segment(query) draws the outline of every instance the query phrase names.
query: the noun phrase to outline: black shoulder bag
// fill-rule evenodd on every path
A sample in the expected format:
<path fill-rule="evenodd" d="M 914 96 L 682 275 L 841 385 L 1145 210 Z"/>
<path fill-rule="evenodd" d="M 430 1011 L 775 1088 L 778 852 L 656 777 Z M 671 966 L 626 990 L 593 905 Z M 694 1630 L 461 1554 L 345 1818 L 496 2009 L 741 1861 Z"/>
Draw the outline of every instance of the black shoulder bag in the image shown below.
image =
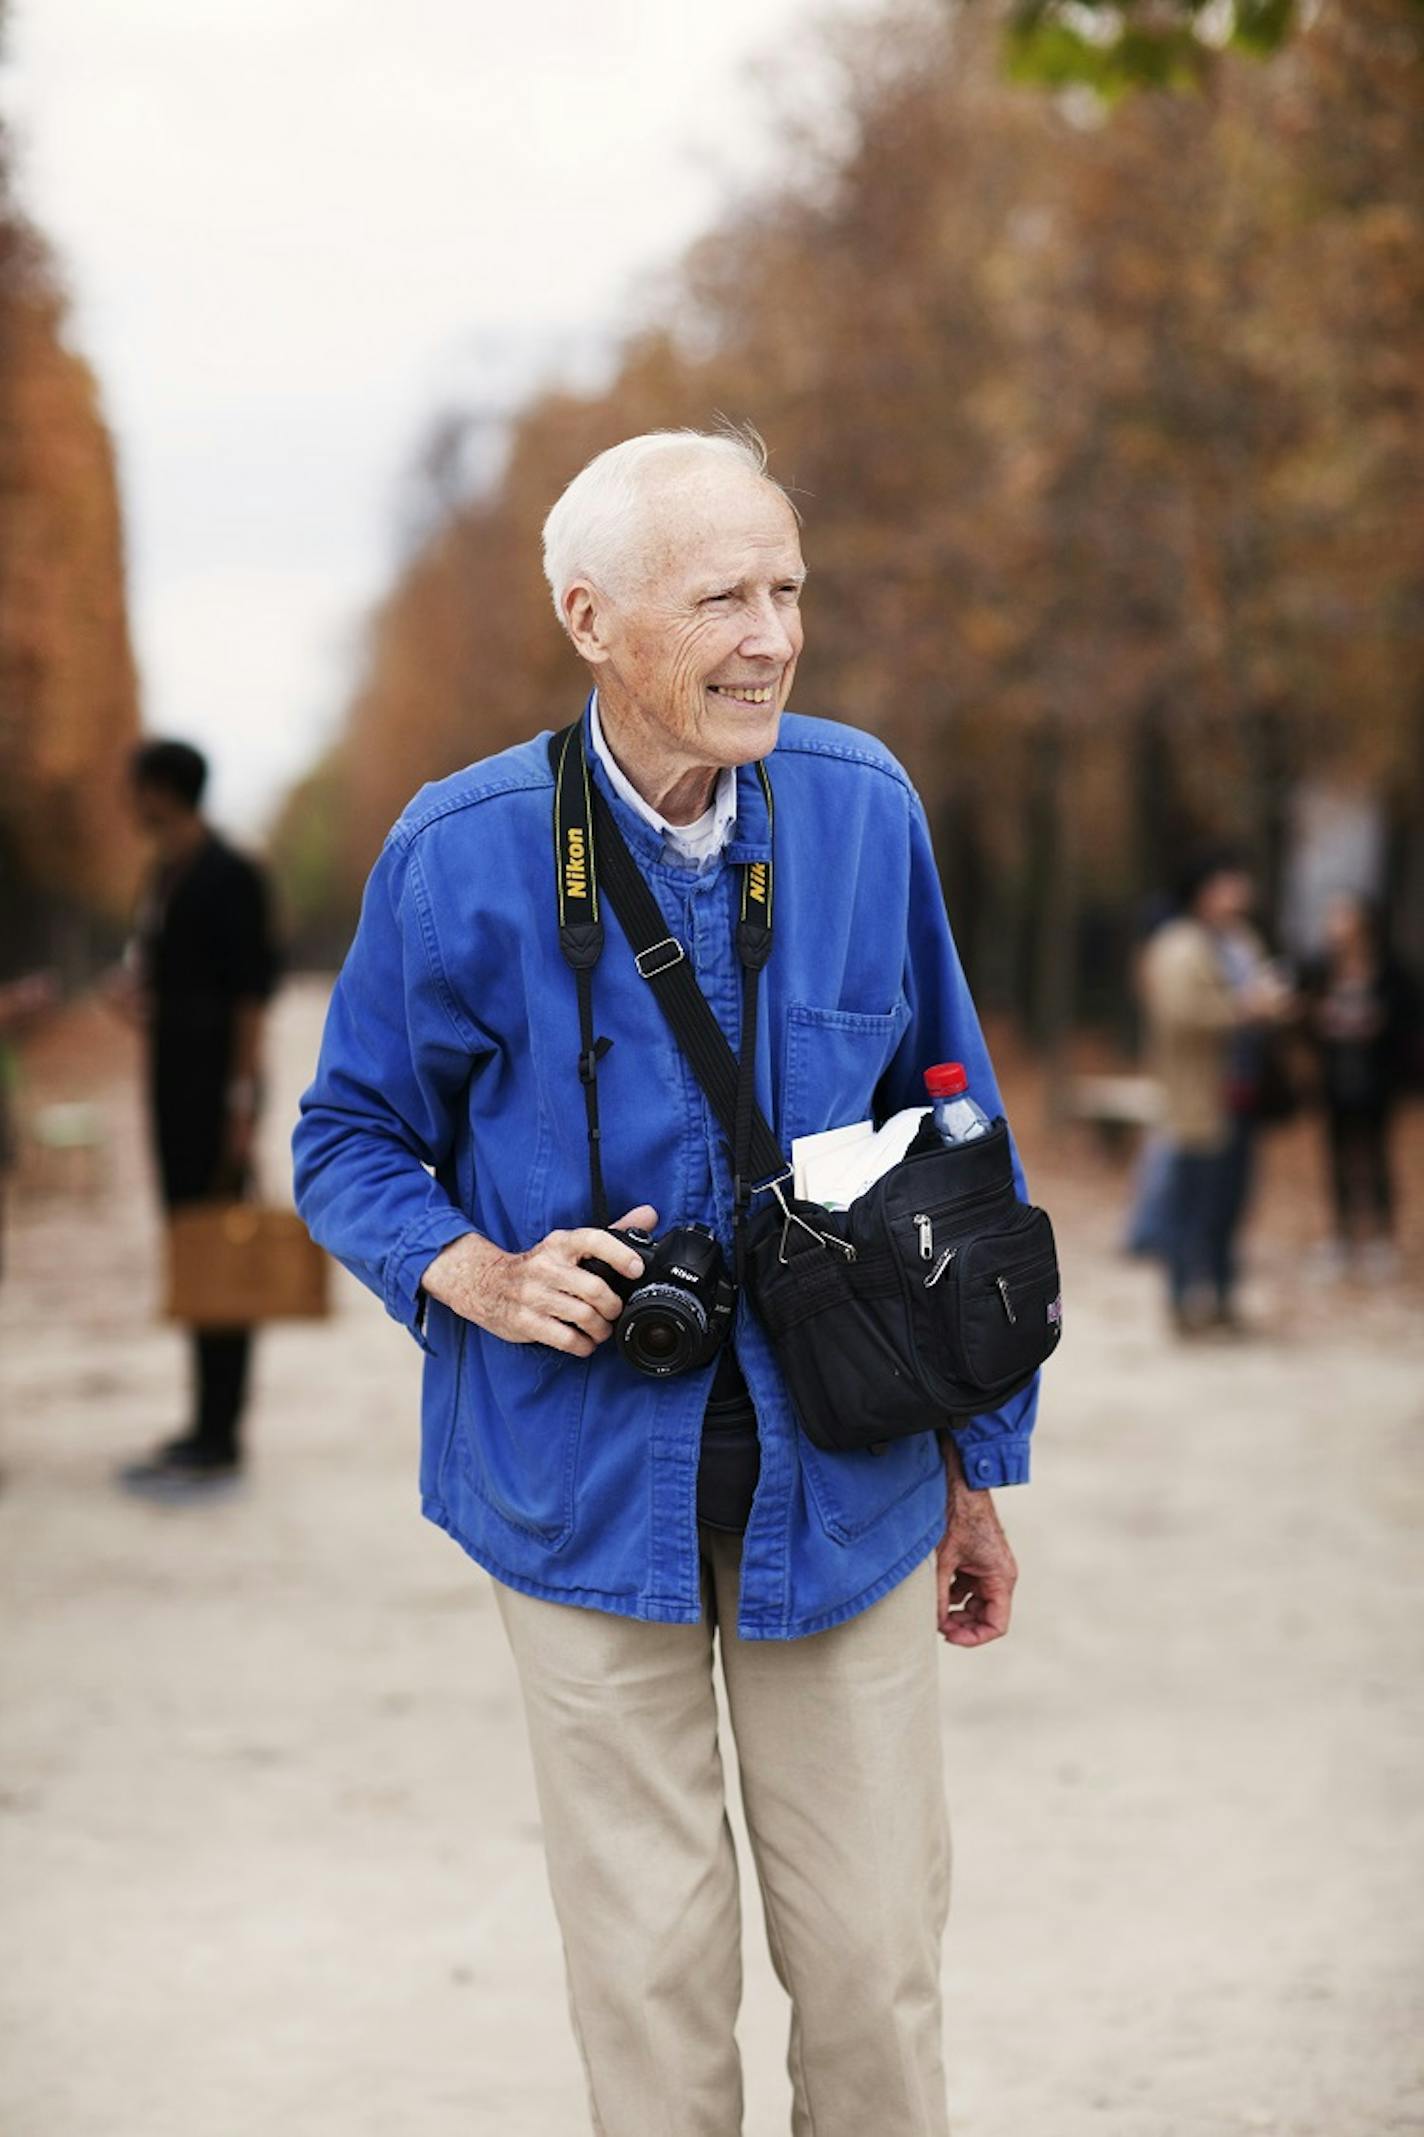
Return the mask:
<path fill-rule="evenodd" d="M 974 1141 L 947 1147 L 927 1116 L 906 1157 L 842 1212 L 797 1199 L 784 1191 L 792 1172 L 753 1096 L 758 982 L 772 944 L 773 864 L 746 867 L 735 941 L 743 978 L 740 1056 L 735 1055 L 586 766 L 580 721 L 551 738 L 560 945 L 577 983 L 580 1032 L 578 1072 L 585 1091 L 594 1222 L 609 1222 L 601 1161 L 596 1072 L 610 1041 L 593 1036 L 592 975 L 604 948 L 598 896 L 605 889 L 649 985 L 730 1140 L 734 1173 L 735 1273 L 764 1323 L 803 1428 L 816 1446 L 833 1451 L 869 1448 L 997 1406 L 1023 1388 L 1058 1345 L 1063 1320 L 1053 1229 L 1046 1212 L 1018 1200 L 1005 1121 Z M 770 815 L 774 801 L 766 768 L 757 765 Z M 752 1197 L 765 1193 L 773 1198 L 751 1216 Z"/>

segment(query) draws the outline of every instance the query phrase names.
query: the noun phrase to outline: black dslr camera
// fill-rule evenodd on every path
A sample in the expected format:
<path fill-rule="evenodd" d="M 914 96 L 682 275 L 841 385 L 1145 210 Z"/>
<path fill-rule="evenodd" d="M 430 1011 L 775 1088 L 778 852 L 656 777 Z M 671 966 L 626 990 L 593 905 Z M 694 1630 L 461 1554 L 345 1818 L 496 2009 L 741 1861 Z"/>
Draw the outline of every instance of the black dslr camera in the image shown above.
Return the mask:
<path fill-rule="evenodd" d="M 717 1352 L 730 1327 L 736 1291 L 725 1270 L 718 1243 L 708 1228 L 693 1223 L 670 1231 L 657 1241 L 639 1228 L 612 1228 L 612 1235 L 632 1248 L 643 1260 L 643 1274 L 636 1278 L 624 1277 L 593 1256 L 581 1263 L 608 1284 L 625 1303 L 616 1326 L 618 1343 L 626 1360 L 641 1372 L 663 1378 L 706 1365 Z"/>

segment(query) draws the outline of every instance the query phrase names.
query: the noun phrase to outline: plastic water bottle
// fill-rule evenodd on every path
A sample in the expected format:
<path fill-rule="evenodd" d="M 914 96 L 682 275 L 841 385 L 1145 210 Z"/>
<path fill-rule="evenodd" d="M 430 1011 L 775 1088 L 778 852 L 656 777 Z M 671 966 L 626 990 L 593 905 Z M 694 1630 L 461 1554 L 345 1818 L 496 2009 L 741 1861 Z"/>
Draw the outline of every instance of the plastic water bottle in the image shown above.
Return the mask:
<path fill-rule="evenodd" d="M 924 1072 L 925 1087 L 932 1102 L 935 1126 L 943 1141 L 951 1145 L 967 1142 L 988 1133 L 992 1124 L 983 1110 L 968 1093 L 967 1073 L 962 1062 L 946 1062 L 928 1067 Z"/>

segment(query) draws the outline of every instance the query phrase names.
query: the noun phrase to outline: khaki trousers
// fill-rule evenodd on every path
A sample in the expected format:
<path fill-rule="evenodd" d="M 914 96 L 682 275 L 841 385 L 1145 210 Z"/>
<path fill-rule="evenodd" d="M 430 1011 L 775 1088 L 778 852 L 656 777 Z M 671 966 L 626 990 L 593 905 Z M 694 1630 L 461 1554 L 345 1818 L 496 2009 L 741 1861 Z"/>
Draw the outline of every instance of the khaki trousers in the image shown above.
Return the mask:
<path fill-rule="evenodd" d="M 586 2068 L 596 2137 L 741 2137 L 743 2080 L 733 2032 L 741 1993 L 739 1878 L 726 1808 L 712 1665 L 718 1644 L 773 1965 L 791 2000 L 792 2137 L 947 2137 L 939 1976 L 950 1869 L 938 1711 L 933 1559 L 857 1618 L 796 1642 L 742 1642 L 735 1633 L 740 1540 L 703 1531 L 703 1619 L 698 1626 L 664 1626 L 537 1600 L 495 1584 L 522 1684 L 554 1901 L 564 1940 L 573 2023 Z"/>

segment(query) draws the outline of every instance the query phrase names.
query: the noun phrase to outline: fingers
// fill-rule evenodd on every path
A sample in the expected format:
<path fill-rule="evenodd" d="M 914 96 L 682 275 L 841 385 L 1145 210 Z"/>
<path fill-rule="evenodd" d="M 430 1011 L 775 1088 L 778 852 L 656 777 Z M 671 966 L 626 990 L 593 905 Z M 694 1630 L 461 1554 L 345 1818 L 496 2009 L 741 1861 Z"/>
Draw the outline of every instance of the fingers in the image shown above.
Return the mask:
<path fill-rule="evenodd" d="M 550 1298 L 562 1301 L 579 1300 L 592 1308 L 609 1324 L 615 1322 L 622 1310 L 623 1301 L 604 1279 L 590 1270 L 576 1265 L 561 1269 L 549 1286 Z M 562 1304 L 551 1310 L 563 1311 Z"/>
<path fill-rule="evenodd" d="M 623 1309 L 623 1299 L 602 1276 L 581 1265 L 584 1257 L 606 1260 L 609 1266 L 632 1264 L 630 1277 L 642 1274 L 642 1261 L 608 1234 L 596 1228 L 580 1228 L 571 1232 L 551 1234 L 530 1259 L 525 1275 L 525 1305 L 538 1315 L 580 1330 L 588 1338 L 590 1349 L 606 1340 Z"/>
<path fill-rule="evenodd" d="M 598 1346 L 596 1340 L 568 1322 L 548 1314 L 531 1314 L 529 1318 L 529 1333 L 518 1340 L 542 1344 L 581 1359 L 590 1356 Z"/>
<path fill-rule="evenodd" d="M 1010 1628 L 1013 1585 L 998 1574 L 977 1575 L 962 1570 L 956 1573 L 940 1610 L 939 1629 L 948 1643 L 964 1647 L 979 1646 L 1004 1636 Z"/>
<path fill-rule="evenodd" d="M 630 1278 L 635 1278 L 642 1274 L 643 1262 L 634 1250 L 613 1237 L 611 1233 L 596 1227 L 588 1226 L 550 1233 L 543 1244 L 559 1261 L 576 1263 L 588 1259 L 597 1259 Z"/>
<path fill-rule="evenodd" d="M 594 1302 L 557 1287 L 550 1287 L 534 1294 L 528 1305 L 537 1314 L 580 1329 L 596 1344 L 605 1340 L 611 1332 L 619 1307 L 615 1295 L 607 1293 L 614 1303 L 614 1311 L 606 1314 Z"/>
<path fill-rule="evenodd" d="M 488 1296 L 480 1302 L 481 1310 L 467 1315 L 510 1342 L 543 1344 L 572 1356 L 587 1357 L 606 1340 L 622 1311 L 623 1301 L 606 1280 L 581 1264 L 595 1259 L 631 1281 L 642 1275 L 644 1263 L 638 1253 L 601 1227 L 585 1226 L 553 1231 L 524 1254 L 498 1254 L 494 1283 L 486 1286 Z M 652 1205 L 639 1205 L 618 1220 L 619 1226 L 652 1229 L 658 1218 Z"/>
<path fill-rule="evenodd" d="M 607 1266 L 635 1278 L 642 1274 L 642 1262 L 633 1252 L 596 1227 L 550 1234 L 527 1259 L 523 1280 L 524 1303 L 538 1313 L 554 1317 L 584 1330 L 595 1344 L 605 1340 L 623 1310 L 623 1300 L 603 1276 L 581 1265 L 584 1258 L 602 1260 Z"/>
<path fill-rule="evenodd" d="M 1004 1636 L 1009 1629 L 1017 1570 L 1010 1561 L 1008 1567 L 973 1567 L 962 1562 L 954 1548 L 941 1547 L 937 1561 L 937 1619 L 939 1632 L 948 1643 L 963 1647 L 975 1647 Z"/>

